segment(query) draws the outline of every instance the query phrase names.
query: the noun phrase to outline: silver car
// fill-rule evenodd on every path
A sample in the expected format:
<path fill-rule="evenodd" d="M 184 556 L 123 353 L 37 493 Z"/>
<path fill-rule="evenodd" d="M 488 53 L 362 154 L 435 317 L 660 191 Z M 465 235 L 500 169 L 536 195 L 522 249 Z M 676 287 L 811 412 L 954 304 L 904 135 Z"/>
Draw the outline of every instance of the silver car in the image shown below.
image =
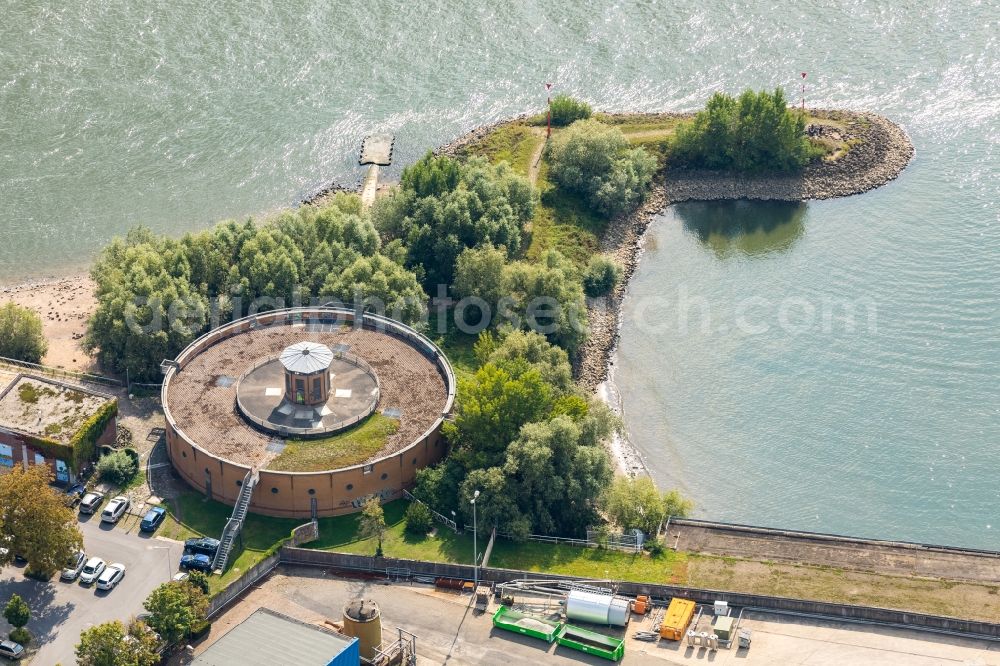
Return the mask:
<path fill-rule="evenodd" d="M 13 641 L 8 640 L 0 641 L 0 655 L 11 660 L 20 660 L 24 654 L 25 651 L 23 646 Z"/>
<path fill-rule="evenodd" d="M 102 590 L 112 590 L 123 578 L 125 574 L 125 566 L 120 563 L 112 563 L 106 567 L 97 580 L 96 587 Z"/>
<path fill-rule="evenodd" d="M 117 523 L 118 521 L 128 508 L 130 504 L 130 500 L 125 496 L 117 496 L 111 500 L 105 508 L 101 515 L 101 521 L 109 523 Z"/>
<path fill-rule="evenodd" d="M 103 572 L 106 568 L 106 564 L 101 558 L 95 557 L 91 557 L 86 563 L 82 571 L 79 576 L 80 583 L 86 585 L 93 583 Z"/>
<path fill-rule="evenodd" d="M 76 579 L 83 569 L 87 561 L 86 553 L 82 550 L 76 552 L 69 560 L 66 567 L 63 569 L 60 576 L 62 580 L 71 581 Z"/>

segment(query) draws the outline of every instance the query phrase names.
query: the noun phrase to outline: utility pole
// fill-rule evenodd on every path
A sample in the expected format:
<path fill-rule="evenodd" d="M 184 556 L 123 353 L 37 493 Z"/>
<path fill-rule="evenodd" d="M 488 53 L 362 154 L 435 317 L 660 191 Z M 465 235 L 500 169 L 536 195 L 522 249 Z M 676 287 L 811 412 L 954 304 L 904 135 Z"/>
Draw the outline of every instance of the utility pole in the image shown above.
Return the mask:
<path fill-rule="evenodd" d="M 805 89 L 805 80 L 808 72 L 801 72 L 802 83 L 801 86 L 801 106 L 803 114 L 805 113 L 805 103 L 804 99 Z"/>
<path fill-rule="evenodd" d="M 476 490 L 470 503 L 472 504 L 474 516 L 474 590 L 478 588 L 478 557 L 477 534 L 476 502 L 476 500 L 480 494 L 480 490 Z"/>

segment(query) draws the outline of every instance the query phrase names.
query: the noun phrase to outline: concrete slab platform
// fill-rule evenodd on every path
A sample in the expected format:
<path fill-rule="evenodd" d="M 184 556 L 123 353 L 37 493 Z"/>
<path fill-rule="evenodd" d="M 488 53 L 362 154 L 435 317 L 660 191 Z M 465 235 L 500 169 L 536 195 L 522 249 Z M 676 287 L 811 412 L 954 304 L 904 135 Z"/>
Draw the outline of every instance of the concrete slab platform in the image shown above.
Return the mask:
<path fill-rule="evenodd" d="M 359 159 L 360 165 L 373 164 L 384 166 L 391 165 L 394 142 L 394 136 L 391 134 L 374 134 L 368 136 L 363 140 L 361 152 Z"/>

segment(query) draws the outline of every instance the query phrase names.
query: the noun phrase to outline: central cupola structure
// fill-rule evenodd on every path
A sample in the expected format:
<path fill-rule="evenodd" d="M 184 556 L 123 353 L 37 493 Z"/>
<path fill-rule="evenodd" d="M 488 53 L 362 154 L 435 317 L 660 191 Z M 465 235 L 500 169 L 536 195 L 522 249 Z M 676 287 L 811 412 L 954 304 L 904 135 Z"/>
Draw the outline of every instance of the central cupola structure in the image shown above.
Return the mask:
<path fill-rule="evenodd" d="M 301 405 L 317 405 L 327 403 L 331 385 L 330 368 L 334 355 L 330 348 L 323 344 L 307 341 L 302 341 L 289 346 L 283 350 L 279 356 L 279 360 L 284 369 L 284 398 L 291 403 Z"/>

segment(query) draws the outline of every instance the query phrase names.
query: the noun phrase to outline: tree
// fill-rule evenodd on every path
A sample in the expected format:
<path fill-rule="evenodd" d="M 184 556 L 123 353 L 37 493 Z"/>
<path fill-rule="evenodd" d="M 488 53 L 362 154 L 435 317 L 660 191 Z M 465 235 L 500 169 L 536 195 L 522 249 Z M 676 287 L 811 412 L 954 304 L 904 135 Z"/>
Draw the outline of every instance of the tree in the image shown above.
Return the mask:
<path fill-rule="evenodd" d="M 676 489 L 665 492 L 663 497 L 664 511 L 665 515 L 669 517 L 684 518 L 689 516 L 694 507 L 693 501 L 685 498 Z"/>
<path fill-rule="evenodd" d="M 506 328 L 501 330 L 498 337 L 488 332 L 482 333 L 475 346 L 479 364 L 493 363 L 499 365 L 521 359 L 526 361 L 539 372 L 544 382 L 560 394 L 568 393 L 573 387 L 572 372 L 567 351 L 548 342 L 545 336 L 533 331 L 526 331 Z"/>
<path fill-rule="evenodd" d="M 478 247 L 465 249 L 459 256 L 456 262 L 453 290 L 458 298 L 480 298 L 484 300 L 492 314 L 496 314 L 497 305 L 503 294 L 503 276 L 508 260 L 506 251 L 489 244 L 485 244 Z"/>
<path fill-rule="evenodd" d="M 407 508 L 405 515 L 405 531 L 416 536 L 424 536 L 433 528 L 433 518 L 430 510 L 427 506 L 420 502 L 412 502 Z"/>
<path fill-rule="evenodd" d="M 427 293 L 436 294 L 438 285 L 451 285 L 457 260 L 463 250 L 488 244 L 502 248 L 508 258 L 520 251 L 523 225 L 531 218 L 535 199 L 532 187 L 527 179 L 515 173 L 506 162 L 494 166 L 481 158 L 473 158 L 464 164 L 448 157 L 436 157 L 429 153 L 424 158 L 404 170 L 399 189 L 376 206 L 373 215 L 379 230 L 387 240 L 400 239 L 407 247 L 407 266 L 423 274 L 422 282 Z"/>
<path fill-rule="evenodd" d="M 642 202 L 656 169 L 656 160 L 642 148 L 630 149 L 628 141 L 621 130 L 591 119 L 576 122 L 553 138 L 549 150 L 550 174 L 560 188 L 579 195 L 589 204 L 605 215 L 611 216 L 632 210 Z"/>
<path fill-rule="evenodd" d="M 594 503 L 612 478 L 612 469 L 609 456 L 601 442 L 611 431 L 603 432 L 599 440 L 595 441 L 584 428 L 567 415 L 561 415 L 545 422 L 528 424 L 522 428 L 518 437 L 507 450 L 503 471 L 511 495 L 517 503 L 521 514 L 529 517 L 533 533 L 567 535 L 582 534 L 587 526 L 597 521 Z"/>
<path fill-rule="evenodd" d="M 115 620 L 87 628 L 81 632 L 80 641 L 76 647 L 77 666 L 155 666 L 160 660 L 157 653 L 158 641 L 154 633 L 143 622 L 133 621 L 126 627 L 121 621 Z"/>
<path fill-rule="evenodd" d="M 43 335 L 41 318 L 32 310 L 18 305 L 13 302 L 9 302 L 0 307 L 0 356 L 16 359 L 33 363 L 40 363 L 47 351 L 48 344 Z"/>
<path fill-rule="evenodd" d="M 566 126 L 578 120 L 590 118 L 592 111 L 590 105 L 585 102 L 577 100 L 565 94 L 559 94 L 552 98 L 550 106 L 551 116 L 551 121 L 554 126 Z"/>
<path fill-rule="evenodd" d="M 369 305 L 379 314 L 384 314 L 407 323 L 418 321 L 425 312 L 427 296 L 413 273 L 389 259 L 380 255 L 369 257 L 359 257 L 342 271 L 330 274 L 321 291 L 321 295 L 341 301 L 351 307 Z"/>
<path fill-rule="evenodd" d="M 208 603 L 208 599 L 201 589 L 187 581 L 172 581 L 159 585 L 144 601 L 144 608 L 149 612 L 148 625 L 169 643 L 174 643 L 187 635 L 195 624 L 204 618 Z"/>
<path fill-rule="evenodd" d="M 118 486 L 123 486 L 129 483 L 134 478 L 138 471 L 138 462 L 124 450 L 118 450 L 101 457 L 97 464 L 96 469 L 101 479 Z"/>
<path fill-rule="evenodd" d="M 417 286 L 416 276 L 402 268 L 399 261 L 380 255 L 381 241 L 369 215 L 362 211 L 357 195 L 338 194 L 322 207 L 306 206 L 271 217 L 268 224 L 226 221 L 205 232 L 189 234 L 178 240 L 154 234 L 141 226 L 114 240 L 101 252 L 91 272 L 96 284 L 97 308 L 88 325 L 84 348 L 97 355 L 102 365 L 123 375 L 127 370 L 133 380 L 157 379 L 161 359 L 175 357 L 188 343 L 224 318 L 308 302 L 326 288 L 325 295 L 351 302 L 358 290 L 363 297 L 379 297 L 392 308 L 399 305 L 402 318 L 410 320 L 419 312 L 424 296 Z M 393 258 L 400 258 L 404 250 L 397 244 L 392 249 Z"/>
<path fill-rule="evenodd" d="M 19 595 L 15 593 L 10 598 L 4 609 L 3 615 L 8 622 L 13 626 L 17 628 L 21 628 L 25 626 L 30 619 L 31 612 L 29 606 Z"/>
<path fill-rule="evenodd" d="M 504 306 L 500 310 L 498 323 L 506 322 L 517 328 L 526 328 L 543 334 L 552 342 L 572 353 L 576 351 L 585 339 L 587 330 L 587 318 L 582 287 L 573 264 L 557 251 L 548 249 L 536 262 L 516 262 L 505 267 L 503 275 Z"/>
<path fill-rule="evenodd" d="M 599 255 L 595 255 L 589 261 L 583 276 L 583 285 L 585 293 L 591 297 L 598 297 L 608 294 L 615 286 L 620 278 L 620 268 L 611 260 Z"/>
<path fill-rule="evenodd" d="M 0 553 L 0 565 L 6 564 L 16 553 L 28 559 L 28 571 L 46 579 L 64 566 L 73 554 L 82 548 L 83 540 L 73 511 L 65 506 L 62 496 L 49 485 L 51 475 L 46 466 L 33 466 L 25 470 L 17 466 L 6 474 L 0 476 L 0 541 L 5 542 L 6 553 Z"/>
<path fill-rule="evenodd" d="M 613 522 L 624 530 L 637 528 L 649 535 L 654 535 L 660 524 L 669 516 L 682 517 L 688 515 L 694 504 L 683 497 L 674 489 L 662 495 L 650 477 L 639 477 L 634 479 L 626 477 L 616 477 L 603 498 L 604 509 Z"/>
<path fill-rule="evenodd" d="M 373 497 L 366 502 L 361 515 L 359 527 L 359 533 L 363 539 L 373 538 L 377 539 L 377 543 L 376 556 L 382 557 L 382 544 L 386 528 L 384 512 L 378 497 Z"/>
<path fill-rule="evenodd" d="M 459 457 L 467 469 L 486 468 L 502 464 L 507 446 L 517 435 L 523 425 L 544 418 L 550 410 L 553 398 L 552 389 L 544 381 L 539 371 L 523 359 L 498 365 L 490 363 L 483 365 L 472 378 L 459 379 L 459 400 L 454 423 L 447 430 L 449 441 L 453 442 L 456 450 L 452 454 Z"/>
<path fill-rule="evenodd" d="M 724 93 L 717 93 L 710 98 L 704 110 L 698 112 L 692 120 L 678 127 L 670 152 L 671 159 L 678 163 L 696 167 L 754 173 L 771 171 L 786 172 L 797 171 L 822 152 L 821 148 L 814 147 L 804 133 L 805 115 L 788 107 L 783 91 L 778 87 L 774 92 L 745 90 L 738 99 Z"/>
<path fill-rule="evenodd" d="M 192 586 L 200 590 L 205 596 L 209 595 L 210 591 L 209 576 L 205 573 L 201 571 L 191 570 L 188 575 L 186 582 Z"/>
<path fill-rule="evenodd" d="M 613 522 L 623 530 L 639 529 L 648 534 L 653 534 L 664 519 L 664 508 L 660 492 L 650 478 L 644 476 L 633 479 L 628 477 L 620 476 L 614 479 L 607 491 L 604 501 L 604 509 Z"/>

